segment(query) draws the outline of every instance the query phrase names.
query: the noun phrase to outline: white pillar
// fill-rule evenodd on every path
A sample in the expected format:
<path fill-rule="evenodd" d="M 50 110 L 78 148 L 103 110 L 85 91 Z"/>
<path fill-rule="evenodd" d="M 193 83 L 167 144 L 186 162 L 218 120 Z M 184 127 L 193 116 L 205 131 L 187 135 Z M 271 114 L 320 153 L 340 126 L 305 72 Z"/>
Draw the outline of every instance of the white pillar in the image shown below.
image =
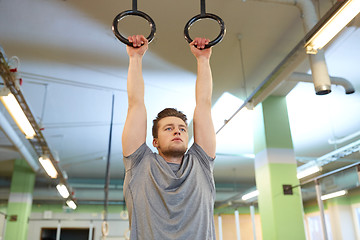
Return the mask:
<path fill-rule="evenodd" d="M 4 216 L 3 217 L 3 221 L 2 232 L 0 240 L 4 240 L 5 238 L 6 225 L 7 223 L 6 218 L 6 214 L 2 213 Z"/>
<path fill-rule="evenodd" d="M 88 240 L 93 240 L 93 221 L 90 221 L 89 231 L 89 235 Z"/>
<path fill-rule="evenodd" d="M 323 202 L 321 199 L 321 187 L 318 179 L 317 181 L 316 179 L 315 183 L 315 187 L 317 199 L 318 204 L 320 212 L 321 227 L 322 227 L 323 238 L 324 240 L 328 240 L 326 225 L 324 209 Z"/>
<path fill-rule="evenodd" d="M 256 240 L 256 232 L 255 217 L 255 209 L 253 205 L 251 205 L 250 208 L 250 212 L 252 221 L 253 233 L 253 239 Z"/>
<path fill-rule="evenodd" d="M 60 240 L 61 226 L 61 221 L 59 220 L 58 222 L 56 236 L 56 240 Z"/>
<path fill-rule="evenodd" d="M 222 225 L 222 219 L 221 215 L 218 215 L 218 222 L 219 236 L 219 240 L 223 240 Z"/>
<path fill-rule="evenodd" d="M 235 214 L 234 212 L 235 216 L 236 229 L 237 235 L 237 240 L 241 240 L 240 231 L 239 217 L 239 213 L 238 210 L 235 210 Z"/>

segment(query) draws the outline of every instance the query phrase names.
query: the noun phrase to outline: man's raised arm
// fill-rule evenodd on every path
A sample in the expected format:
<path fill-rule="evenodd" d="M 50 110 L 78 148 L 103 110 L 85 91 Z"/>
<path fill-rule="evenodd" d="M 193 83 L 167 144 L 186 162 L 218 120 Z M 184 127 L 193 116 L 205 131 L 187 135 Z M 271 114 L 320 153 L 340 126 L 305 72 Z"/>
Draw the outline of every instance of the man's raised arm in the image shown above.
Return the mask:
<path fill-rule="evenodd" d="M 127 46 L 127 52 L 129 56 L 129 64 L 127 84 L 128 104 L 128 111 L 122 135 L 122 141 L 123 155 L 128 156 L 135 152 L 146 140 L 147 115 L 144 100 L 144 82 L 142 74 L 142 58 L 148 48 L 148 40 L 143 36 L 133 36 L 128 38 L 130 42 L 132 42 L 134 47 Z"/>
<path fill-rule="evenodd" d="M 212 84 L 212 75 L 210 65 L 211 48 L 204 49 L 205 45 L 209 43 L 208 39 L 196 38 L 190 45 L 191 51 L 196 58 L 197 62 L 197 69 L 196 92 L 196 105 L 194 113 L 193 121 L 194 129 L 194 142 L 198 144 L 210 157 L 215 158 L 216 148 L 216 136 L 212 120 L 211 112 Z"/>

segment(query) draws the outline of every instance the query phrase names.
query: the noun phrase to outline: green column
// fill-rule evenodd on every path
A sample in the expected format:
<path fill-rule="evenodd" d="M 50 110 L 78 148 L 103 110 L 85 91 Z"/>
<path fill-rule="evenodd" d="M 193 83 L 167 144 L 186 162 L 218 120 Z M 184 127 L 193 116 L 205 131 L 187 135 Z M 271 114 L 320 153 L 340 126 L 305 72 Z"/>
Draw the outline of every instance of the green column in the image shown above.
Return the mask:
<path fill-rule="evenodd" d="M 19 160 L 15 160 L 10 192 L 8 203 L 7 214 L 7 222 L 6 226 L 5 239 L 27 240 L 28 220 L 29 216 L 31 212 L 32 200 L 32 195 L 34 187 L 35 179 L 35 174 L 29 166 L 25 160 Z"/>
<path fill-rule="evenodd" d="M 297 177 L 297 167 L 292 142 L 288 117 L 285 97 L 268 97 L 265 101 L 258 105 L 255 110 L 256 120 L 254 134 L 255 165 L 256 183 L 259 193 L 258 200 L 261 219 L 263 240 L 306 240 L 303 219 L 303 208 L 300 189 L 294 187 L 292 195 L 285 195 L 283 189 L 283 185 L 290 185 L 294 186 L 299 184 Z"/>

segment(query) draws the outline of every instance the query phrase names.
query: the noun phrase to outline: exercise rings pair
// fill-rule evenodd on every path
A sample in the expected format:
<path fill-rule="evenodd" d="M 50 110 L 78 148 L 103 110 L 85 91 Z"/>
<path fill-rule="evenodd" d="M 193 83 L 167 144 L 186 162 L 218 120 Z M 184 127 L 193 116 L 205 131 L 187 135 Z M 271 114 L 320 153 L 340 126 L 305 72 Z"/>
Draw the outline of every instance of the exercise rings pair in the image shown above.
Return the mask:
<path fill-rule="evenodd" d="M 114 18 L 113 23 L 112 29 L 115 35 L 122 43 L 132 46 L 128 39 L 121 35 L 118 29 L 118 22 L 123 18 L 130 15 L 140 16 L 141 17 L 148 21 L 151 29 L 151 32 L 147 38 L 149 44 L 153 40 L 156 31 L 156 27 L 155 23 L 151 17 L 145 13 L 141 11 L 137 10 L 137 0 L 132 0 L 132 10 L 127 10 L 120 13 Z M 192 25 L 199 20 L 207 18 L 217 21 L 220 27 L 220 32 L 218 36 L 213 40 L 208 43 L 205 47 L 206 48 L 213 46 L 220 42 L 224 36 L 226 31 L 224 22 L 219 16 L 210 13 L 206 13 L 205 8 L 205 0 L 201 0 L 201 13 L 195 16 L 189 20 L 186 24 L 184 28 L 184 36 L 186 40 L 190 43 L 194 40 L 189 36 L 189 30 Z"/>

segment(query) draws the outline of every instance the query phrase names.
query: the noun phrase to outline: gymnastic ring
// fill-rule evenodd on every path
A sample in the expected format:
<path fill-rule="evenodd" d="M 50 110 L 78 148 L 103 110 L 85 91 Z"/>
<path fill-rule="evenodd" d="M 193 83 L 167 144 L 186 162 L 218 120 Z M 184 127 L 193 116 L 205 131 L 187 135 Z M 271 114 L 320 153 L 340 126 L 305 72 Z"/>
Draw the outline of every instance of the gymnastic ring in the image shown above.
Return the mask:
<path fill-rule="evenodd" d="M 108 236 L 109 230 L 109 226 L 107 222 L 108 221 L 103 221 L 101 230 L 102 232 L 102 236 L 106 236 L 104 237 Z"/>
<path fill-rule="evenodd" d="M 123 18 L 127 16 L 132 15 L 139 16 L 147 20 L 151 28 L 151 32 L 147 38 L 149 44 L 152 41 L 155 35 L 156 30 L 156 26 L 155 23 L 151 17 L 145 13 L 137 10 L 127 10 L 120 13 L 114 18 L 113 23 L 112 29 L 115 35 L 121 42 L 130 46 L 134 46 L 130 43 L 128 39 L 121 35 L 119 31 L 118 30 L 118 22 Z"/>
<path fill-rule="evenodd" d="M 226 30 L 224 22 L 220 17 L 214 14 L 208 13 L 204 13 L 206 14 L 200 14 L 195 16 L 188 21 L 184 28 L 184 35 L 186 40 L 190 43 L 193 41 L 191 37 L 189 35 L 189 30 L 192 25 L 193 24 L 199 20 L 207 18 L 217 21 L 221 28 L 219 35 L 213 40 L 211 41 L 206 45 L 205 44 L 205 48 L 208 48 L 215 45 L 220 42 L 223 38 L 225 34 Z"/>
<path fill-rule="evenodd" d="M 128 220 L 129 214 L 128 216 L 128 211 L 122 210 L 120 213 L 120 218 L 123 220 Z"/>
<path fill-rule="evenodd" d="M 125 240 L 130 240 L 130 229 L 128 229 L 124 232 L 124 236 Z"/>

